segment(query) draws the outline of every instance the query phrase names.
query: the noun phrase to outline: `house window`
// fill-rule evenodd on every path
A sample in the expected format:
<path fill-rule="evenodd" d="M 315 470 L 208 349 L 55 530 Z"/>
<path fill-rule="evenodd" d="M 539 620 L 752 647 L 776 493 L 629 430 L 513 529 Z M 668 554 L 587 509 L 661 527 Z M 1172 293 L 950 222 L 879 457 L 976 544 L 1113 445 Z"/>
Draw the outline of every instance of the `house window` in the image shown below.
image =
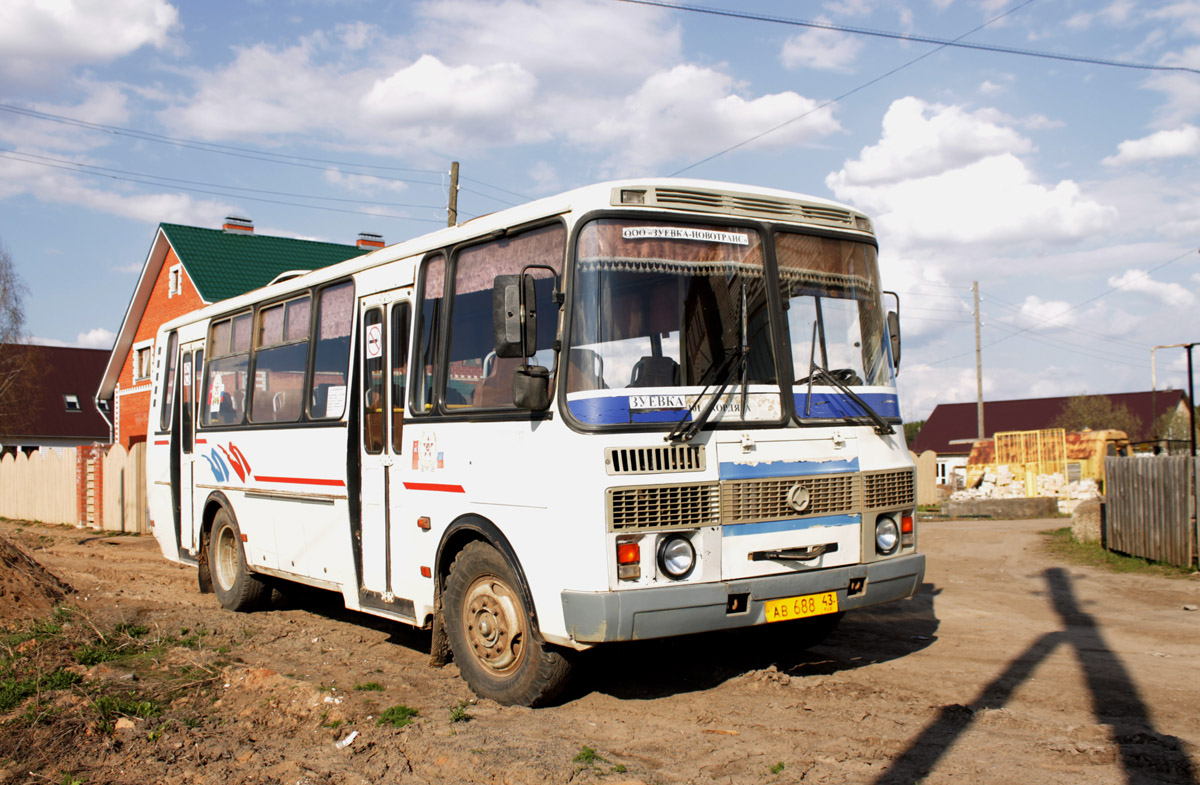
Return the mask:
<path fill-rule="evenodd" d="M 136 345 L 133 349 L 132 357 L 133 363 L 133 378 L 134 382 L 147 380 L 151 377 L 153 341 L 149 341 L 142 344 Z"/>
<path fill-rule="evenodd" d="M 182 294 L 182 267 L 180 263 L 169 267 L 168 288 L 168 298 Z"/>
<path fill-rule="evenodd" d="M 76 394 L 63 394 L 66 411 L 71 412 L 76 412 L 81 411 L 81 406 L 79 398 Z"/>
<path fill-rule="evenodd" d="M 110 402 L 106 399 L 102 399 L 97 402 L 97 405 L 100 411 L 106 414 L 110 412 Z"/>

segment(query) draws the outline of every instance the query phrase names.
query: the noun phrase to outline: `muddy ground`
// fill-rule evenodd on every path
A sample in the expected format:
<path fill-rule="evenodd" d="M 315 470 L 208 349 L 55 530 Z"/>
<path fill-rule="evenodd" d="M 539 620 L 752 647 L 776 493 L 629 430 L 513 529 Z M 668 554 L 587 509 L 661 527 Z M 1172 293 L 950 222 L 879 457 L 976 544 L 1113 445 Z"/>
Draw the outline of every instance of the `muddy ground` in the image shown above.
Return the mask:
<path fill-rule="evenodd" d="M 438 670 L 427 665 L 428 635 L 342 610 L 336 597 L 318 591 L 276 596 L 269 610 L 232 614 L 196 591 L 195 570 L 168 564 L 150 537 L 109 537 L 81 530 L 1 522 L 0 532 L 73 589 L 65 610 L 50 617 L 6 563 L 0 566 L 0 602 L 7 606 L 0 670 L 12 684 L 43 685 L 28 672 L 58 676 L 0 715 L 0 783 L 609 783 L 1200 783 L 1200 611 L 1200 577 L 1120 574 L 1062 563 L 1046 553 L 1039 533 L 1062 521 L 966 522 L 923 523 L 919 543 L 930 559 L 926 583 L 912 600 L 849 615 L 828 641 L 806 652 L 789 651 L 778 634 L 704 636 L 617 646 L 581 657 L 572 684 L 556 706 L 534 710 L 475 700 L 452 665 Z M 387 710 L 400 705 L 418 712 L 405 727 L 377 724 Z M 29 601 L 31 622 L 15 612 Z"/>

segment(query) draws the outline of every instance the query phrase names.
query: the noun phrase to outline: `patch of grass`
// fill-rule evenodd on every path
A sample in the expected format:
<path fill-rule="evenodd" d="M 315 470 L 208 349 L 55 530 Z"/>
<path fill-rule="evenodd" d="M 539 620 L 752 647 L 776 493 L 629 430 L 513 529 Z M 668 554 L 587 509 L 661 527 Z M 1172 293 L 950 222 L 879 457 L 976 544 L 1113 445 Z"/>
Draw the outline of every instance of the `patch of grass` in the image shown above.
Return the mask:
<path fill-rule="evenodd" d="M 121 716 L 145 718 L 156 717 L 162 714 L 162 706 L 155 701 L 133 697 L 110 695 L 99 695 L 93 702 L 93 706 L 105 721 Z"/>
<path fill-rule="evenodd" d="M 594 748 L 584 745 L 574 757 L 573 762 L 584 764 L 586 766 L 593 766 L 597 760 L 602 760 Z"/>
<path fill-rule="evenodd" d="M 0 712 L 5 712 L 15 707 L 28 697 L 37 694 L 62 690 L 80 681 L 80 676 L 72 671 L 58 670 L 47 675 L 20 679 L 13 677 L 0 681 Z"/>
<path fill-rule="evenodd" d="M 463 701 L 450 708 L 450 719 L 451 723 L 462 723 L 469 722 L 473 717 L 467 712 L 468 701 Z"/>
<path fill-rule="evenodd" d="M 115 626 L 114 631 L 120 634 L 127 635 L 132 638 L 140 638 L 146 636 L 150 631 L 149 627 L 142 625 L 134 625 L 122 622 Z"/>
<path fill-rule="evenodd" d="M 402 728 L 410 724 L 414 718 L 419 716 L 419 710 L 403 705 L 398 705 L 389 708 L 382 713 L 377 721 L 377 725 L 389 725 L 395 728 Z"/>
<path fill-rule="evenodd" d="M 1069 527 L 1041 532 L 1045 550 L 1049 553 L 1071 563 L 1105 568 L 1113 572 L 1147 574 L 1178 578 L 1187 576 L 1192 572 L 1191 568 L 1182 568 L 1137 557 L 1123 555 L 1103 549 L 1099 543 L 1081 543 L 1074 538 Z"/>
<path fill-rule="evenodd" d="M 361 683 L 354 685 L 353 689 L 357 691 L 366 691 L 381 692 L 385 691 L 385 687 L 381 683 L 372 681 L 372 682 Z"/>
<path fill-rule="evenodd" d="M 769 772 L 773 775 L 777 775 L 781 773 L 786 769 L 784 761 L 780 761 L 769 767 Z"/>

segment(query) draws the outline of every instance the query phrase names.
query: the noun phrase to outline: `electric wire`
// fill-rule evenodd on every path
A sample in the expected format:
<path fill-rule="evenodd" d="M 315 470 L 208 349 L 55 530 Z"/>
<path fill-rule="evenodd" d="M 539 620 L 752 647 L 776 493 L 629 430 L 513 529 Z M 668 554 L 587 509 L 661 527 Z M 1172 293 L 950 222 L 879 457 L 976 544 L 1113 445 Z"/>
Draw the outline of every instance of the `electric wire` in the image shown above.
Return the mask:
<path fill-rule="evenodd" d="M 14 155 L 23 156 L 30 159 L 29 163 L 35 163 L 39 160 L 52 162 L 78 168 L 82 171 L 103 174 L 111 173 L 174 183 L 212 188 L 218 188 L 277 196 L 360 204 L 420 209 L 437 208 L 438 205 L 405 203 L 323 196 L 251 188 L 224 184 L 203 182 L 99 166 L 94 164 L 87 164 L 51 156 L 47 156 L 0 147 L 0 153 L 9 153 L 9 159 Z"/>
<path fill-rule="evenodd" d="M 347 209 L 321 205 L 305 204 L 225 192 L 179 185 L 174 187 L 180 190 L 234 199 L 244 199 L 252 201 L 333 212 L 410 221 L 425 222 L 443 224 L 442 220 L 419 218 L 388 213 Z M 81 174 L 160 187 L 161 183 L 127 176 L 97 172 L 83 171 L 74 166 L 69 166 L 47 162 L 33 161 L 16 157 L 0 151 L 0 157 L 33 165 L 58 169 Z"/>
<path fill-rule="evenodd" d="M 830 99 L 803 113 L 689 165 L 677 170 L 669 175 L 673 177 L 729 153 L 792 124 L 869 87 L 914 64 L 934 54 L 950 44 L 946 43 L 937 46 L 922 54 L 903 63 L 880 75 L 849 90 L 834 98 Z M 952 40 L 958 41 L 1031 4 L 1036 0 L 1024 0 L 1026 1 L 990 19 Z M 621 2 L 631 2 L 654 4 L 648 0 L 617 0 Z M 670 4 L 660 3 L 665 6 Z"/>
<path fill-rule="evenodd" d="M 1082 301 L 1059 313 L 1036 322 L 982 346 L 981 349 L 985 349 L 1015 337 L 1023 335 L 1036 328 L 1053 320 L 1058 319 L 1090 303 L 1100 299 L 1116 291 L 1126 288 L 1131 281 L 1124 284 L 1112 287 L 1094 296 Z M 1154 272 L 1178 261 L 1192 254 L 1196 250 L 1191 249 L 1142 273 L 1140 277 L 1148 277 Z M 937 365 L 975 353 L 971 350 L 929 362 L 928 365 Z"/>
<path fill-rule="evenodd" d="M 357 170 L 373 170 L 436 175 L 445 175 L 439 170 L 397 167 L 277 153 L 164 135 L 138 129 L 90 122 L 62 115 L 35 110 L 0 102 L 0 110 L 37 120 L 65 125 L 102 133 L 211 153 L 326 172 L 333 171 L 348 175 L 393 182 L 439 187 L 443 182 L 376 174 L 366 171 L 345 171 L 329 167 L 351 167 Z M 522 195 L 479 180 L 471 180 L 477 184 L 529 200 Z M 508 205 L 515 204 L 486 193 L 471 191 L 477 195 Z"/>
<path fill-rule="evenodd" d="M 1183 66 L 1172 66 L 1114 60 L 1081 55 L 1059 53 L 1005 46 L 963 42 L 961 38 L 945 39 L 908 33 L 902 33 L 768 15 L 655 0 L 617 0 L 626 3 L 659 7 L 712 15 L 833 31 L 854 35 L 859 35 L 922 43 L 936 44 L 939 48 L 952 47 L 1055 60 L 1136 70 L 1191 73 L 1200 75 L 1200 69 Z"/>

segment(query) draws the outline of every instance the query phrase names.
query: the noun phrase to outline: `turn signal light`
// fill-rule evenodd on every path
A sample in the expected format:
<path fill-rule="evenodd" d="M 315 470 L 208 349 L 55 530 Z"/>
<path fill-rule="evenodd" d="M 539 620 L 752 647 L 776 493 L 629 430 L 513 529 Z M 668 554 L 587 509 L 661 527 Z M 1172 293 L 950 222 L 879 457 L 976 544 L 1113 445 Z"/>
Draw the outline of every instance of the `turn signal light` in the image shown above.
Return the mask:
<path fill-rule="evenodd" d="M 914 526 L 913 516 L 903 516 L 901 523 L 901 532 L 904 534 L 913 534 Z"/>
<path fill-rule="evenodd" d="M 417 521 L 417 525 L 419 529 L 427 531 L 431 529 L 431 519 L 427 516 L 420 516 Z"/>
<path fill-rule="evenodd" d="M 622 580 L 638 580 L 641 574 L 640 565 L 640 545 L 635 542 L 619 542 L 617 548 L 618 578 Z"/>

